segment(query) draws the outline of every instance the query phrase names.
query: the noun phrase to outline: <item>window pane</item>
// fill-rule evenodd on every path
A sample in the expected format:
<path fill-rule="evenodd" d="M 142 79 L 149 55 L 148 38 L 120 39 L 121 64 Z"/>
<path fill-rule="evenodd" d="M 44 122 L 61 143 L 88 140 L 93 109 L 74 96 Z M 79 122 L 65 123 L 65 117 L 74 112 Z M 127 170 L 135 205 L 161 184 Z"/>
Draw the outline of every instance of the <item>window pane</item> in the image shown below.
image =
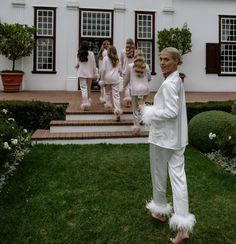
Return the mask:
<path fill-rule="evenodd" d="M 40 71 L 52 71 L 53 63 L 53 39 L 52 39 L 41 38 L 37 40 L 37 70 Z"/>
<path fill-rule="evenodd" d="M 148 14 L 138 14 L 137 17 L 138 18 L 137 25 L 137 38 L 144 39 L 152 39 L 152 24 L 153 20 L 152 19 L 152 15 Z"/>
<path fill-rule="evenodd" d="M 231 17 L 229 18 L 221 18 L 221 41 L 224 42 L 236 42 L 236 18 Z"/>
<path fill-rule="evenodd" d="M 111 38 L 112 22 L 112 16 L 111 12 L 104 12 L 86 11 L 82 11 L 82 23 L 81 28 L 82 26 L 81 33 L 82 37 L 102 37 Z"/>
<path fill-rule="evenodd" d="M 224 74 L 236 74 L 236 64 L 235 66 L 236 60 L 236 44 L 221 44 L 221 55 L 220 59 L 221 73 Z"/>
<path fill-rule="evenodd" d="M 37 35 L 40 36 L 52 36 L 53 34 L 53 14 L 54 14 L 53 10 L 37 10 L 37 31 L 38 29 Z"/>
<path fill-rule="evenodd" d="M 150 42 L 146 41 L 138 41 L 137 44 L 137 48 L 141 50 L 142 50 L 142 51 L 144 54 L 145 60 L 148 65 L 149 65 L 149 66 L 151 70 L 152 64 L 151 66 L 152 62 L 152 42 L 148 41 Z"/>

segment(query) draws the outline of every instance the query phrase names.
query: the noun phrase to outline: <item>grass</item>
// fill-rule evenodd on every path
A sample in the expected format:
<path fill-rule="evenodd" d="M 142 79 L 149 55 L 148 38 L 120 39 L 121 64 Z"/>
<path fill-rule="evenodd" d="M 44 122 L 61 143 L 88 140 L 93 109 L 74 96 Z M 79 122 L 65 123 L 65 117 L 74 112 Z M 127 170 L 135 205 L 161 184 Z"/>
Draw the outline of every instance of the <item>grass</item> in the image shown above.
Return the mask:
<path fill-rule="evenodd" d="M 47 145 L 34 146 L 3 190 L 0 196 L 0 243 L 5 244 L 45 243 L 88 244 L 116 243 L 135 244 L 169 243 L 169 238 L 175 234 L 169 230 L 168 223 L 162 224 L 151 218 L 145 206 L 146 201 L 150 199 L 152 193 L 147 144 L 138 144 L 136 145 L 90 145 L 86 146 L 72 145 L 65 146 Z M 236 178 L 223 170 L 220 166 L 212 162 L 193 148 L 188 147 L 186 151 L 186 170 L 188 182 L 191 213 L 195 214 L 197 223 L 189 243 L 225 243 L 236 243 Z M 170 187 L 168 187 L 168 198 L 171 202 L 171 194 Z"/>

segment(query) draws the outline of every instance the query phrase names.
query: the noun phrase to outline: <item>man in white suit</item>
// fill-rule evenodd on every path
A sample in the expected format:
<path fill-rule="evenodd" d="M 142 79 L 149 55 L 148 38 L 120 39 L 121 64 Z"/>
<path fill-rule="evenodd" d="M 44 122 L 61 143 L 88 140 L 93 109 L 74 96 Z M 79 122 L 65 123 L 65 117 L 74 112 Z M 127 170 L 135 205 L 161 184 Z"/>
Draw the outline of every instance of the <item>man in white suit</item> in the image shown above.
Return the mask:
<path fill-rule="evenodd" d="M 181 55 L 177 49 L 170 47 L 164 49 L 160 54 L 160 65 L 165 79 L 155 96 L 153 106 L 147 106 L 143 108 L 143 120 L 145 124 L 150 126 L 149 136 L 150 150 L 150 160 L 153 191 L 153 198 L 146 206 L 150 211 L 153 217 L 161 221 L 165 221 L 167 217 L 171 216 L 169 220 L 170 228 L 178 231 L 176 237 L 170 240 L 173 243 L 184 243 L 189 237 L 189 230 L 191 232 L 196 221 L 194 215 L 189 212 L 188 195 L 187 184 L 184 166 L 184 154 L 185 148 L 188 143 L 188 133 L 185 96 L 184 87 L 177 68 L 182 62 Z M 167 203 L 166 197 L 167 173 L 169 173 L 173 196 L 173 204 L 174 212 L 172 215 L 172 209 L 171 205 Z"/>

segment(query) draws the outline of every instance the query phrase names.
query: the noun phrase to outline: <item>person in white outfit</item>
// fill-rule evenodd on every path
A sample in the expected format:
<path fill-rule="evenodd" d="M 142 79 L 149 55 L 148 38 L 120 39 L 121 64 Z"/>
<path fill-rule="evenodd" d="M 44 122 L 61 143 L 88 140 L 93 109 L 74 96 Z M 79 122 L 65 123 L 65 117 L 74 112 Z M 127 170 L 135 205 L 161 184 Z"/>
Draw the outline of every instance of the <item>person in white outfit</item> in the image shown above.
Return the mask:
<path fill-rule="evenodd" d="M 128 65 L 125 74 L 123 83 L 124 89 L 128 86 L 130 87 L 131 93 L 132 102 L 132 106 L 134 121 L 132 129 L 133 134 L 140 134 L 142 122 L 142 115 L 140 110 L 140 106 L 144 105 L 145 101 L 148 96 L 150 92 L 149 85 L 150 80 L 151 82 L 151 75 L 149 67 L 145 62 L 145 59 L 142 51 L 140 50 L 136 50 L 135 53 L 134 58 L 134 62 Z"/>
<path fill-rule="evenodd" d="M 89 43 L 86 41 L 82 41 L 79 49 L 77 55 L 77 66 L 76 64 L 77 71 L 77 75 L 79 79 L 80 88 L 82 96 L 82 101 L 81 106 L 80 106 L 82 110 L 88 110 L 91 105 L 91 100 L 90 96 L 92 80 L 97 78 L 98 76 L 98 72 L 96 66 L 95 57 L 93 52 L 89 50 Z"/>
<path fill-rule="evenodd" d="M 104 40 L 99 51 L 98 56 L 98 63 L 99 75 L 101 72 L 102 65 L 103 59 L 106 55 L 107 57 L 107 51 L 110 45 L 110 41 L 108 40 Z M 104 81 L 100 79 L 99 81 L 100 91 L 100 97 L 99 99 L 101 103 L 105 103 L 105 90 Z"/>
<path fill-rule="evenodd" d="M 151 174 L 153 189 L 153 198 L 146 206 L 150 211 L 153 217 L 161 221 L 165 221 L 166 217 L 170 217 L 169 222 L 170 228 L 177 231 L 176 237 L 170 239 L 172 243 L 184 243 L 189 237 L 189 232 L 191 232 L 196 222 L 195 216 L 189 212 L 189 206 L 187 184 L 184 166 L 184 154 L 185 148 L 188 143 L 188 133 L 185 94 L 184 87 L 177 68 L 182 62 L 181 56 L 178 50 L 172 47 L 169 47 L 162 50 L 160 54 L 160 66 L 164 75 L 165 79 L 155 95 L 153 106 L 145 106 L 142 110 L 144 123 L 150 126 L 149 134 L 150 152 L 150 160 Z M 174 212 L 173 215 L 171 205 L 167 203 L 166 195 L 167 179 L 167 171 L 169 174 L 173 196 L 173 206 Z"/>
<path fill-rule="evenodd" d="M 128 65 L 134 61 L 135 44 L 133 40 L 134 39 L 128 38 L 126 41 L 126 45 L 124 50 L 122 50 L 120 57 L 121 71 L 121 75 L 123 78 L 124 80 L 125 72 L 126 70 Z M 125 104 L 126 107 L 130 107 L 131 105 L 131 101 L 130 86 L 126 86 L 126 87 L 124 90 L 124 96 L 123 100 Z"/>
<path fill-rule="evenodd" d="M 122 113 L 122 110 L 120 104 L 120 99 L 119 86 L 120 78 L 119 80 L 120 74 L 119 59 L 118 57 L 116 48 L 114 46 L 110 46 L 108 50 L 107 56 L 103 57 L 103 61 L 101 73 L 101 80 L 103 80 L 105 85 L 105 102 L 104 107 L 108 109 L 114 108 L 114 113 L 116 116 L 116 120 L 119 121 Z"/>

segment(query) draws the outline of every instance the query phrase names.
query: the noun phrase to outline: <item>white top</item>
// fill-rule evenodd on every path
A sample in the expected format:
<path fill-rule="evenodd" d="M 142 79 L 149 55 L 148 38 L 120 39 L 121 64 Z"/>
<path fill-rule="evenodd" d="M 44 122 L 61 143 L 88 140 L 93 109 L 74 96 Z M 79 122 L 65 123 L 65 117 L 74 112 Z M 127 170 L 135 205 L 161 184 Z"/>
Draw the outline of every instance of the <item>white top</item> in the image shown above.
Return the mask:
<path fill-rule="evenodd" d="M 120 78 L 119 71 L 119 64 L 115 67 L 114 68 L 108 56 L 105 56 L 103 59 L 102 68 L 100 72 L 101 78 L 101 80 L 103 80 L 105 84 L 112 84 L 119 83 L 119 76 Z"/>
<path fill-rule="evenodd" d="M 180 149 L 184 147 L 188 144 L 188 129 L 186 107 L 184 86 L 177 70 L 167 77 L 158 90 L 154 98 L 154 102 L 153 106 L 145 106 L 144 111 L 143 119 L 146 124 L 150 124 L 149 137 L 149 142 L 164 148 L 173 149 Z"/>
<path fill-rule="evenodd" d="M 77 76 L 83 78 L 96 78 L 97 74 L 96 63 L 94 53 L 92 51 L 88 51 L 88 61 L 86 62 L 82 62 L 78 60 L 79 68 L 77 70 Z"/>
<path fill-rule="evenodd" d="M 104 49 L 102 53 L 102 56 L 103 58 L 98 60 L 98 63 L 99 73 L 102 67 L 102 65 L 103 59 L 106 55 L 107 57 L 107 49 Z"/>
<path fill-rule="evenodd" d="M 124 77 L 125 73 L 125 72 L 127 68 L 130 63 L 133 63 L 134 59 L 135 58 L 128 58 L 126 55 L 126 53 L 125 48 L 121 53 L 120 57 L 121 73 L 122 77 Z"/>
<path fill-rule="evenodd" d="M 146 63 L 146 68 L 144 76 L 141 77 L 137 76 L 137 75 L 134 69 L 134 63 L 130 63 L 132 64 L 129 64 L 125 72 L 123 84 L 124 88 L 129 84 L 130 84 L 131 94 L 131 96 L 139 96 L 148 95 L 150 91 L 149 88 L 149 82 L 151 79 L 151 75 L 150 70 L 148 65 Z"/>

